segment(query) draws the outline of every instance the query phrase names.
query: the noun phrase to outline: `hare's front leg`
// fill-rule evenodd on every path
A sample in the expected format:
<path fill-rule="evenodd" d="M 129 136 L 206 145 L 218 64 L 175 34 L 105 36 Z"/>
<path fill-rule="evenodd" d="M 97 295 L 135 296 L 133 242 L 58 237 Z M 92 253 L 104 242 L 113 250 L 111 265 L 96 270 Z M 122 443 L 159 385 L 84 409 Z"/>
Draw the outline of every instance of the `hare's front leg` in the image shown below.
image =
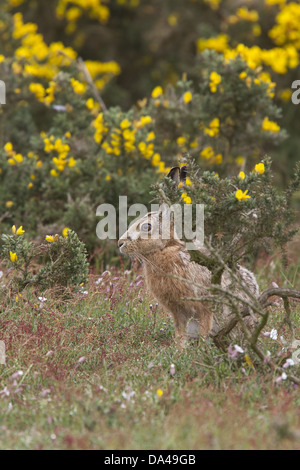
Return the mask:
<path fill-rule="evenodd" d="M 199 339 L 201 332 L 201 328 L 200 321 L 194 318 L 190 318 L 187 323 L 186 328 L 187 338 L 191 340 L 199 340 Z"/>
<path fill-rule="evenodd" d="M 182 312 L 174 311 L 172 313 L 175 329 L 175 338 L 183 341 L 188 340 L 198 340 L 200 335 L 201 330 L 200 321 L 195 318 L 192 318 L 188 315 Z"/>

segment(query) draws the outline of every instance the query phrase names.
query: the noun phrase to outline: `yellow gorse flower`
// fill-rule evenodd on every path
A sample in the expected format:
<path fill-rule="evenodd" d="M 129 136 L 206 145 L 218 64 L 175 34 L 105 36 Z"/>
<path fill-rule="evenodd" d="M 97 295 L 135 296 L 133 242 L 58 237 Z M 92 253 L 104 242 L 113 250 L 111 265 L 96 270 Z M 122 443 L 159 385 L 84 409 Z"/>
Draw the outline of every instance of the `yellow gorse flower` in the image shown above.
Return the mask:
<path fill-rule="evenodd" d="M 252 361 L 249 355 L 247 354 L 245 354 L 245 364 L 254 369 L 254 366 Z"/>
<path fill-rule="evenodd" d="M 244 192 L 241 190 L 237 190 L 236 193 L 236 199 L 238 199 L 240 201 L 245 201 L 251 198 L 252 197 L 247 194 L 248 192 L 248 190 L 245 190 Z"/>
<path fill-rule="evenodd" d="M 76 159 L 75 161 L 74 157 L 70 157 L 70 159 L 68 161 L 68 166 L 70 167 L 74 167 L 76 164 Z"/>
<path fill-rule="evenodd" d="M 54 242 L 54 237 L 50 235 L 47 235 L 45 238 L 46 241 L 51 243 Z"/>
<path fill-rule="evenodd" d="M 187 104 L 191 102 L 192 100 L 192 93 L 189 91 L 188 91 L 184 93 L 183 98 L 184 102 Z"/>
<path fill-rule="evenodd" d="M 12 155 L 13 153 L 13 146 L 11 142 L 7 142 L 4 146 L 5 153 L 6 152 L 8 155 Z"/>
<path fill-rule="evenodd" d="M 145 142 L 141 142 L 138 144 L 138 148 L 141 153 L 146 159 L 150 159 L 153 156 L 154 152 L 154 145 L 155 144 L 151 143 L 146 144 Z M 158 154 L 157 153 L 155 158 L 152 162 L 153 166 L 157 166 L 159 164 L 160 160 L 160 155 Z M 155 165 L 153 162 L 154 161 L 157 163 Z"/>
<path fill-rule="evenodd" d="M 157 98 L 163 94 L 163 90 L 161 86 L 158 86 L 154 88 L 152 92 L 152 98 Z"/>
<path fill-rule="evenodd" d="M 242 156 L 238 156 L 236 159 L 236 163 L 241 166 L 244 165 L 245 161 L 245 158 Z"/>
<path fill-rule="evenodd" d="M 16 253 L 15 253 L 11 251 L 10 252 L 10 259 L 12 263 L 16 262 L 18 258 Z"/>
<path fill-rule="evenodd" d="M 219 130 L 220 124 L 219 118 L 215 118 L 209 123 L 209 127 L 204 130 L 205 133 L 212 137 L 216 136 L 219 134 Z"/>
<path fill-rule="evenodd" d="M 209 49 L 214 50 L 218 52 L 225 52 L 225 51 L 228 47 L 228 42 L 229 38 L 228 35 L 224 34 L 220 34 L 219 36 L 206 39 L 201 38 L 197 40 L 197 49 L 200 53 L 201 52 L 206 49 Z"/>
<path fill-rule="evenodd" d="M 146 140 L 147 142 L 151 141 L 155 139 L 155 133 L 152 131 L 148 133 Z"/>
<path fill-rule="evenodd" d="M 59 175 L 57 171 L 53 169 L 51 169 L 50 172 L 51 176 L 54 177 L 58 177 Z"/>
<path fill-rule="evenodd" d="M 152 122 L 152 117 L 148 115 L 144 116 L 143 115 L 140 119 L 139 126 L 142 127 L 143 127 L 148 124 Z"/>
<path fill-rule="evenodd" d="M 220 83 L 222 79 L 220 75 L 216 72 L 211 72 L 210 77 L 210 82 L 209 84 L 210 90 L 213 94 L 214 93 L 217 91 L 217 87 Z"/>
<path fill-rule="evenodd" d="M 16 233 L 17 235 L 21 235 L 21 234 L 25 233 L 25 230 L 23 230 L 23 226 L 21 226 L 17 229 Z"/>
<path fill-rule="evenodd" d="M 152 166 L 156 167 L 158 164 L 159 166 L 159 164 L 161 160 L 160 154 L 159 153 L 155 153 L 152 158 Z"/>
<path fill-rule="evenodd" d="M 261 174 L 263 174 L 265 171 L 265 167 L 263 163 L 262 162 L 255 165 L 255 172 Z"/>
<path fill-rule="evenodd" d="M 207 160 L 213 157 L 214 156 L 214 152 L 211 146 L 207 146 L 209 147 L 205 147 L 200 153 L 201 158 Z"/>
<path fill-rule="evenodd" d="M 21 226 L 17 229 L 15 225 L 13 225 L 12 228 L 12 233 L 15 234 L 20 235 L 26 232 L 25 231 L 24 229 L 23 231 L 23 226 Z"/>
<path fill-rule="evenodd" d="M 276 122 L 272 121 L 270 121 L 268 117 L 265 117 L 262 123 L 262 130 L 272 132 L 278 132 L 280 131 L 280 127 Z"/>
<path fill-rule="evenodd" d="M 65 227 L 62 232 L 63 237 L 66 238 L 68 235 L 68 231 L 69 233 L 70 229 L 71 228 Z"/>
<path fill-rule="evenodd" d="M 34 94 L 39 101 L 43 102 L 44 98 L 46 93 L 44 87 L 39 83 L 30 83 L 29 87 L 29 91 Z"/>
<path fill-rule="evenodd" d="M 191 204 L 191 202 L 192 202 L 190 197 L 188 196 L 186 192 L 184 192 L 183 194 L 182 192 L 181 198 L 183 199 L 186 204 Z"/>
<path fill-rule="evenodd" d="M 123 119 L 125 120 L 122 120 L 120 124 L 120 128 L 123 130 L 126 129 L 131 126 L 131 122 L 127 119 Z"/>
<path fill-rule="evenodd" d="M 187 140 L 185 137 L 181 136 L 177 138 L 177 141 L 176 141 L 179 146 L 182 147 L 184 146 Z"/>
<path fill-rule="evenodd" d="M 86 84 L 82 83 L 77 80 L 73 78 L 71 78 L 71 85 L 73 89 L 76 94 L 84 94 L 86 90 L 87 87 Z"/>

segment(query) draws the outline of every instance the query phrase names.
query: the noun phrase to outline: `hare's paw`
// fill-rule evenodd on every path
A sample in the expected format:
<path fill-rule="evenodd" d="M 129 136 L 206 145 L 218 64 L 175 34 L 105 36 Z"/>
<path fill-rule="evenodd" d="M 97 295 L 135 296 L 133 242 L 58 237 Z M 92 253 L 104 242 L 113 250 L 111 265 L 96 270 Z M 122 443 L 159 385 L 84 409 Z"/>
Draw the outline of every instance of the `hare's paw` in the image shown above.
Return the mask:
<path fill-rule="evenodd" d="M 193 318 L 189 320 L 188 319 L 186 330 L 187 339 L 191 341 L 194 341 L 198 342 L 200 335 L 200 322 L 197 320 Z"/>

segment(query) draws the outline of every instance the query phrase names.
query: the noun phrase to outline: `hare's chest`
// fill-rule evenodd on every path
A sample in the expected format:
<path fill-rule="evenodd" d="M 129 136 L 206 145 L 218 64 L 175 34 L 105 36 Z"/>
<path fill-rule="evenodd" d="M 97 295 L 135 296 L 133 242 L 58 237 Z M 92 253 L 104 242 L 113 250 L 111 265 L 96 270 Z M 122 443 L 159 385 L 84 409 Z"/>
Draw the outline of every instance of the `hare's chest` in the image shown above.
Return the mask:
<path fill-rule="evenodd" d="M 145 274 L 146 284 L 148 289 L 150 293 L 154 295 L 158 301 L 165 303 L 176 301 L 180 298 L 189 294 L 190 284 L 182 280 L 187 278 L 186 273 L 181 267 L 177 267 L 175 263 L 165 271 L 160 270 L 158 271 L 153 271 L 147 267 L 145 270 Z"/>

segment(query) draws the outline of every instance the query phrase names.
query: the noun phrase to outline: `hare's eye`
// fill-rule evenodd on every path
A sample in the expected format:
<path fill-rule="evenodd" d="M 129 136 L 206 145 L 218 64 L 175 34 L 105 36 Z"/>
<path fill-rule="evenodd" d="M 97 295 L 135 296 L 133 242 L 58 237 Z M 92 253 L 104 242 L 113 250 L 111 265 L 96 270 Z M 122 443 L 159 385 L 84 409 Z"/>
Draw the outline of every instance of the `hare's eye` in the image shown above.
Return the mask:
<path fill-rule="evenodd" d="M 144 232 L 150 232 L 150 231 L 152 227 L 150 223 L 143 223 L 140 228 L 141 231 Z"/>

